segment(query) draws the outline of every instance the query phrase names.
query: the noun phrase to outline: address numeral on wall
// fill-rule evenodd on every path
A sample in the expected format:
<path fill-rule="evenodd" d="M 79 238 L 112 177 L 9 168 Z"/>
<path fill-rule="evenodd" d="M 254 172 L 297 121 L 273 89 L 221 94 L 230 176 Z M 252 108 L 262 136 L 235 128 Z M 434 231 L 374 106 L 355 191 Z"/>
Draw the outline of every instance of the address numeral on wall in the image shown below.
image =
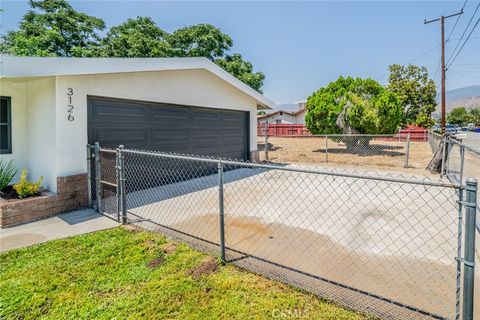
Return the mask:
<path fill-rule="evenodd" d="M 73 116 L 74 110 L 74 106 L 72 100 L 74 99 L 72 99 L 74 92 L 73 88 L 67 88 L 67 95 L 69 104 L 67 106 L 67 120 L 70 121 L 74 121 L 75 119 L 74 114 Z"/>

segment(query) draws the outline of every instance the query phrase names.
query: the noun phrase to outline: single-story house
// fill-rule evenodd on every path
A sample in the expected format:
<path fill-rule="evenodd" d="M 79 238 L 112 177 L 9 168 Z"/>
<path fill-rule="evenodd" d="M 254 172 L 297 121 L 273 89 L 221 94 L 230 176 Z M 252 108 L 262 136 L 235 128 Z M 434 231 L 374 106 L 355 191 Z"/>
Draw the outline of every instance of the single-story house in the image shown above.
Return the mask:
<path fill-rule="evenodd" d="M 259 123 L 265 122 L 265 117 L 269 124 L 305 124 L 305 116 L 307 111 L 305 103 L 301 102 L 302 103 L 298 103 L 298 109 L 294 110 L 284 110 L 280 109 L 270 112 L 265 115 L 258 115 L 257 117 Z"/>
<path fill-rule="evenodd" d="M 231 75 L 206 58 L 50 58 L 1 56 L 0 81 L 1 108 L 0 131 L 0 158 L 7 160 L 13 159 L 19 170 L 26 167 L 32 180 L 44 176 L 43 186 L 54 193 L 58 191 L 60 177 L 63 184 L 70 180 L 64 178 L 87 173 L 86 144 L 99 142 L 101 146 L 114 148 L 121 144 L 128 148 L 132 148 L 253 160 L 258 157 L 256 135 L 257 111 L 271 109 L 273 102 Z"/>

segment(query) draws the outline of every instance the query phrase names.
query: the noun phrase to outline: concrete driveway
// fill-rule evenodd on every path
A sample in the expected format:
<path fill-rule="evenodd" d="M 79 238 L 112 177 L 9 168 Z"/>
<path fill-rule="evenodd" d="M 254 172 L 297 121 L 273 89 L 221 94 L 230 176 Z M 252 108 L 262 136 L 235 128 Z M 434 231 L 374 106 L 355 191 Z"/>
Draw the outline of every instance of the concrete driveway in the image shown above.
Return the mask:
<path fill-rule="evenodd" d="M 227 247 L 309 274 L 438 315 L 452 318 L 455 310 L 455 261 L 457 242 L 457 207 L 455 190 L 442 187 L 409 184 L 274 170 L 244 168 L 225 172 L 225 234 Z M 215 243 L 219 242 L 218 175 L 213 175 L 127 194 L 130 218 L 144 220 Z M 354 307 L 354 294 L 348 290 L 336 298 Z M 406 313 L 404 318 L 412 318 L 412 313 Z M 423 318 L 423 314 L 413 313 L 415 317 Z M 395 318 L 403 318 L 396 313 Z"/>
<path fill-rule="evenodd" d="M 0 230 L 0 252 L 18 248 L 25 247 L 51 240 L 65 238 L 73 236 L 115 227 L 119 225 L 117 222 L 102 215 L 90 209 L 79 210 L 38 221 Z"/>

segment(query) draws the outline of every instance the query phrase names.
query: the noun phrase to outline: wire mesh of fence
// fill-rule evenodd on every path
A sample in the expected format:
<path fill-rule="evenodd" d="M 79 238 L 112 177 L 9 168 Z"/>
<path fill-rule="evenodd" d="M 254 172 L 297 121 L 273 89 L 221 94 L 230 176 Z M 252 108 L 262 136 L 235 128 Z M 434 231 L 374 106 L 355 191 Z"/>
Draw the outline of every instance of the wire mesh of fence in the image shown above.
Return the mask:
<path fill-rule="evenodd" d="M 126 210 L 129 221 L 150 229 L 158 230 L 193 245 L 199 249 L 224 256 L 226 260 L 253 271 L 306 289 L 355 309 L 381 317 L 401 319 L 455 317 L 457 263 L 454 259 L 458 253 L 458 201 L 459 186 L 431 178 L 382 173 L 359 173 L 346 170 L 320 170 L 306 166 L 270 165 L 129 150 L 124 150 Z M 103 149 L 99 153 L 101 176 L 101 210 L 110 214 L 118 212 L 118 193 L 116 151 Z"/>
<path fill-rule="evenodd" d="M 267 160 L 272 162 L 293 163 L 317 163 L 353 166 L 372 167 L 388 169 L 423 168 L 427 165 L 432 155 L 431 148 L 428 147 L 428 135 L 413 138 L 408 134 L 382 135 L 372 135 L 350 134 L 348 135 L 337 135 L 277 136 L 273 137 L 263 136 L 258 138 L 258 148 L 261 161 Z"/>

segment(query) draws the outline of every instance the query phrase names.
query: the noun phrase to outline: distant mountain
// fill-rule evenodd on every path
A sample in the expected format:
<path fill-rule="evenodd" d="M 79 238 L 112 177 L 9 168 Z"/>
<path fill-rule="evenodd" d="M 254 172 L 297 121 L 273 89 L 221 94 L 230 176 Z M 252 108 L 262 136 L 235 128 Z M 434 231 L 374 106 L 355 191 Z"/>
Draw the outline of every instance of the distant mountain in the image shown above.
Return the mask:
<path fill-rule="evenodd" d="M 467 109 L 471 109 L 478 106 L 480 107 L 480 85 L 476 85 L 446 91 L 446 112 L 448 113 L 454 108 L 459 106 L 463 106 Z M 440 95 L 436 97 L 439 103 L 436 108 L 436 112 L 439 113 L 441 109 L 440 102 Z"/>
<path fill-rule="evenodd" d="M 480 97 L 480 85 L 475 85 L 473 86 L 464 87 L 460 88 L 446 91 L 446 100 L 447 102 L 473 97 Z M 440 95 L 438 95 L 437 100 L 440 101 Z"/>

